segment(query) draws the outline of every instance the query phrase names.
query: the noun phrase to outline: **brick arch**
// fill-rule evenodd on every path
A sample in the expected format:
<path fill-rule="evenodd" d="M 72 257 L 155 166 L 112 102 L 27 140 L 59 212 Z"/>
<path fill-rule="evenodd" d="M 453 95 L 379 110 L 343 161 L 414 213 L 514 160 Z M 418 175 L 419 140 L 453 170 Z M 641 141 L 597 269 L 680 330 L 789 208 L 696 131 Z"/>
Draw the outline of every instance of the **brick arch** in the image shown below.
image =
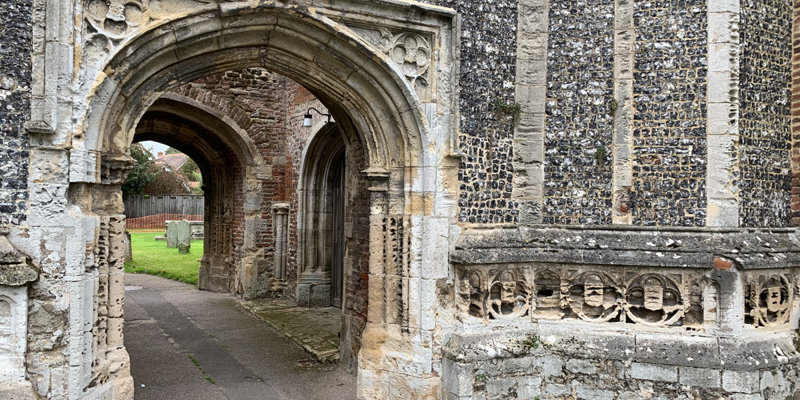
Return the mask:
<path fill-rule="evenodd" d="M 254 147 L 246 135 L 239 137 L 239 141 L 244 141 L 243 150 L 234 137 L 238 128 L 194 105 L 179 101 L 177 96 L 168 96 L 157 101 L 142 117 L 136 127 L 134 141 L 157 141 L 182 151 L 196 162 L 202 173 L 205 193 L 204 216 L 204 252 L 200 262 L 198 285 L 200 289 L 229 292 L 242 290 L 237 286 L 236 273 L 241 267 L 237 253 L 241 252 L 245 221 L 243 205 L 235 200 L 244 197 L 248 169 L 258 169 L 256 155 L 250 152 L 247 145 Z"/>

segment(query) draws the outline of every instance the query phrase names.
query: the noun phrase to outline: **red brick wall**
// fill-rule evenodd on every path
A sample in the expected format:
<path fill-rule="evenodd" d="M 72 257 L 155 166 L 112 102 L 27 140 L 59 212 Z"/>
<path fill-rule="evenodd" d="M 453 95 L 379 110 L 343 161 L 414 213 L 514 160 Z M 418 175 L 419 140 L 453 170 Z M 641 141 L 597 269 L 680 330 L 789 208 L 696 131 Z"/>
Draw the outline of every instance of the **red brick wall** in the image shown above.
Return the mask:
<path fill-rule="evenodd" d="M 203 215 L 181 214 L 157 214 L 143 217 L 126 219 L 126 230 L 139 229 L 165 229 L 165 221 L 170 220 L 180 220 L 185 219 L 189 221 L 203 221 Z"/>

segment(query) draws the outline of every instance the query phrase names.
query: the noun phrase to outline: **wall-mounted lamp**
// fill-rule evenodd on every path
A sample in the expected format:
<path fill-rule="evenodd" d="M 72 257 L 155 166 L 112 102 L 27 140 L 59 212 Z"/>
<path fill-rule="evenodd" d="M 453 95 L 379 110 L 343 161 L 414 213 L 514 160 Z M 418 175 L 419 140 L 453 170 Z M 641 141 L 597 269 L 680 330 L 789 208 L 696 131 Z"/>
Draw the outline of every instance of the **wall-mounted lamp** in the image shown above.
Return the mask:
<path fill-rule="evenodd" d="M 328 117 L 327 118 L 327 122 L 330 122 L 331 118 L 331 114 L 326 114 L 321 112 L 313 107 L 312 107 L 307 110 L 307 111 L 304 117 L 303 127 L 311 127 L 312 125 L 312 116 L 311 112 L 312 110 L 318 113 L 319 115 Z"/>

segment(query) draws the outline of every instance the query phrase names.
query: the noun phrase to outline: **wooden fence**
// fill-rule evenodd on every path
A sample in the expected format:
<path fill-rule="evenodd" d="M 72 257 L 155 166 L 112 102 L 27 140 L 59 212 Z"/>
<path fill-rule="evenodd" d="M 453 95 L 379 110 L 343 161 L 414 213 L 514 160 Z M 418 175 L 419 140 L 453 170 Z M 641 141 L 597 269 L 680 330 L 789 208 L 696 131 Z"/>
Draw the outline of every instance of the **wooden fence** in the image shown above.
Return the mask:
<path fill-rule="evenodd" d="M 204 195 L 162 195 L 158 196 L 144 195 L 131 195 L 124 201 L 125 209 L 125 214 L 127 218 L 134 218 L 143 217 L 160 214 L 169 214 L 204 215 Z"/>

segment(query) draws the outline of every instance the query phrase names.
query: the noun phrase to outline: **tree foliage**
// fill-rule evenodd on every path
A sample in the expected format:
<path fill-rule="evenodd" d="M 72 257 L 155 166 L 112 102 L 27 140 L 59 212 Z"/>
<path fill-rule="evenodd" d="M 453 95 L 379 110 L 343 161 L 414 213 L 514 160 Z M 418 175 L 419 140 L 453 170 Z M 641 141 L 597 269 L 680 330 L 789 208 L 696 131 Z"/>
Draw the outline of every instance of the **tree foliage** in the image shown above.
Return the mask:
<path fill-rule="evenodd" d="M 135 143 L 131 145 L 130 152 L 131 157 L 137 162 L 129 173 L 126 181 L 122 187 L 123 197 L 126 198 L 130 195 L 135 194 L 140 194 L 144 193 L 144 188 L 154 180 L 158 174 L 158 168 L 153 159 L 152 155 L 144 146 L 139 143 Z"/>
<path fill-rule="evenodd" d="M 192 191 L 187 181 L 183 175 L 163 168 L 148 185 L 144 187 L 144 193 L 151 195 L 161 195 L 184 194 L 192 194 Z"/>

